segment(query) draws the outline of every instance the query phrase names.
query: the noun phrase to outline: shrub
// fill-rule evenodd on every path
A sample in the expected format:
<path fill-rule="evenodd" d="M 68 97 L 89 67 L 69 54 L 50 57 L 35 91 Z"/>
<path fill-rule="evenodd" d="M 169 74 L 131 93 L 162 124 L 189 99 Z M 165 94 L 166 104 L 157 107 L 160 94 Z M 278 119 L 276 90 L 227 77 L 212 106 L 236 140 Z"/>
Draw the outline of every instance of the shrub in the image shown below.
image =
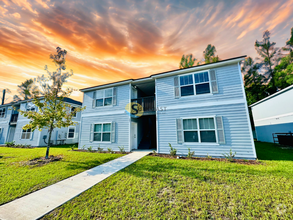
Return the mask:
<path fill-rule="evenodd" d="M 170 143 L 169 142 L 170 152 L 171 157 L 172 156 L 176 156 L 177 150 L 175 148 L 174 149 Z"/>
<path fill-rule="evenodd" d="M 207 158 L 210 159 L 212 158 L 212 155 L 211 157 L 208 153 L 207 156 Z"/>
<path fill-rule="evenodd" d="M 94 151 L 93 150 L 91 145 L 90 148 L 89 146 L 87 150 L 90 152 Z"/>
<path fill-rule="evenodd" d="M 72 145 L 71 147 L 72 151 L 74 151 L 75 145 Z"/>
<path fill-rule="evenodd" d="M 98 147 L 98 149 L 97 149 L 99 153 L 102 153 L 103 152 L 103 148 Z"/>
<path fill-rule="evenodd" d="M 152 152 L 156 157 L 157 153 L 156 150 L 153 150 Z"/>
<path fill-rule="evenodd" d="M 188 148 L 188 152 L 187 156 L 188 158 L 192 158 L 195 152 L 193 151 L 191 152 L 190 148 Z"/>
<path fill-rule="evenodd" d="M 15 141 L 10 141 L 12 142 L 5 142 L 6 147 L 14 147 L 15 145 Z"/>
<path fill-rule="evenodd" d="M 223 154 L 223 155 L 228 161 L 232 162 L 233 161 L 236 154 L 236 151 L 233 155 L 232 149 L 230 149 L 230 152 L 226 154 Z"/>
<path fill-rule="evenodd" d="M 122 147 L 120 147 L 118 146 L 119 149 L 122 154 L 126 153 L 125 150 L 124 146 Z"/>
<path fill-rule="evenodd" d="M 114 151 L 113 152 L 112 148 L 107 148 L 107 149 L 109 153 L 113 153 Z"/>

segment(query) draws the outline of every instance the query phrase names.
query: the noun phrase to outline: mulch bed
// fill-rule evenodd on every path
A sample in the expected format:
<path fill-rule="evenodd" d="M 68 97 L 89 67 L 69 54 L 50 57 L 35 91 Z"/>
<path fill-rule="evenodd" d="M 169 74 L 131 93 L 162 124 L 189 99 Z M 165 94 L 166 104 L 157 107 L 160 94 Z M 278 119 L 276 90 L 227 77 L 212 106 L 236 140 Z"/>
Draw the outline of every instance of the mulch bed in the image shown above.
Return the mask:
<path fill-rule="evenodd" d="M 84 152 L 99 153 L 110 153 L 109 151 L 104 151 L 100 152 L 96 150 L 92 150 L 90 151 L 88 150 L 78 149 L 76 150 L 72 150 L 75 151 Z M 122 153 L 119 151 L 112 151 L 114 152 L 110 152 L 114 154 L 129 154 L 132 152 L 126 152 Z"/>
<path fill-rule="evenodd" d="M 59 161 L 64 157 L 62 155 L 58 155 L 56 156 L 50 155 L 48 159 L 44 158 L 46 157 L 41 157 L 37 158 L 27 161 L 23 162 L 23 165 L 36 166 L 42 166 L 49 163 Z"/>
<path fill-rule="evenodd" d="M 21 148 L 28 149 L 37 148 L 35 147 L 24 145 L 13 145 L 15 146 L 11 145 L 0 145 L 0 147 L 4 147 L 15 148 Z"/>
<path fill-rule="evenodd" d="M 172 156 L 168 154 L 161 154 L 155 153 L 157 154 L 152 153 L 148 155 L 150 156 L 166 158 L 174 159 L 193 160 L 211 161 L 218 161 L 229 162 L 241 164 L 251 165 L 255 165 L 264 164 L 257 160 L 250 160 L 238 159 L 234 159 L 231 161 L 230 161 L 225 158 L 216 158 L 198 157 L 194 157 L 190 158 L 183 156 Z"/>

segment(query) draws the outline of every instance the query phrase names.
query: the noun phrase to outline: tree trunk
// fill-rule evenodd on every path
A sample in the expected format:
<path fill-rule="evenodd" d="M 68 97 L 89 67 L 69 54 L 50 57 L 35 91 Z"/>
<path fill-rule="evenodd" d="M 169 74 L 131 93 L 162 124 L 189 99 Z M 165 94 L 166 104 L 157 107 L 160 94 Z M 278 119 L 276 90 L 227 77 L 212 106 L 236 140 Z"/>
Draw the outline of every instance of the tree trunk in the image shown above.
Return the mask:
<path fill-rule="evenodd" d="M 53 129 L 52 126 L 53 128 L 52 124 L 50 127 L 49 134 L 48 144 L 46 152 L 46 157 L 44 158 L 48 159 L 49 157 L 49 151 L 51 144 L 51 137 Z"/>

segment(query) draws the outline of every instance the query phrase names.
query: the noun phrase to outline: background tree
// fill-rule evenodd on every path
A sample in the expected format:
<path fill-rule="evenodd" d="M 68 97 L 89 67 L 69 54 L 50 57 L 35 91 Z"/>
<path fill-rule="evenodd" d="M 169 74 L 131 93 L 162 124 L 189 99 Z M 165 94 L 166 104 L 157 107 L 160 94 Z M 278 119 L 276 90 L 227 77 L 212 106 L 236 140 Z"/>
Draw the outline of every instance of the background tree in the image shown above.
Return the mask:
<path fill-rule="evenodd" d="M 30 123 L 24 126 L 24 129 L 32 129 L 32 131 L 36 129 L 40 130 L 44 129 L 48 129 L 48 144 L 46 152 L 46 160 L 49 156 L 49 151 L 51 144 L 51 137 L 52 133 L 55 128 L 67 127 L 77 123 L 72 121 L 72 119 L 76 113 L 82 111 L 84 108 L 75 108 L 74 111 L 69 111 L 71 110 L 71 106 L 63 101 L 65 98 L 70 96 L 74 89 L 70 88 L 63 89 L 64 82 L 65 84 L 68 78 L 73 75 L 72 70 L 70 74 L 69 72 L 63 73 L 61 71 L 66 69 L 65 62 L 67 51 L 57 47 L 57 54 L 53 55 L 51 53 L 50 57 L 57 66 L 58 66 L 57 71 L 51 72 L 48 71 L 47 66 L 45 66 L 48 76 L 46 77 L 43 75 L 34 80 L 40 89 L 39 93 L 34 95 L 33 102 L 39 111 L 25 111 L 19 110 L 20 113 L 29 119 L 30 119 Z M 40 99 L 39 95 L 44 97 Z"/>
<path fill-rule="evenodd" d="M 266 85 L 264 84 L 265 80 L 265 76 L 262 76 L 264 75 L 258 73 L 259 68 L 260 64 L 259 63 L 255 63 L 253 59 L 249 56 L 244 62 L 242 66 L 242 72 L 244 75 L 244 83 L 247 99 L 248 105 L 250 105 L 266 97 L 267 95 L 266 89 Z"/>
<path fill-rule="evenodd" d="M 203 52 L 203 56 L 206 64 L 211 63 L 218 62 L 220 59 L 216 54 L 217 51 L 216 50 L 215 46 L 214 46 L 210 44 L 208 44 L 206 48 Z"/>
<path fill-rule="evenodd" d="M 21 100 L 25 100 L 32 99 L 34 96 L 38 91 L 38 87 L 34 84 L 34 80 L 33 79 L 29 79 L 19 85 L 17 90 L 18 94 L 13 96 L 13 101 L 16 102 Z"/>
<path fill-rule="evenodd" d="M 192 67 L 197 59 L 192 57 L 194 56 L 191 54 L 188 55 L 186 55 L 186 57 L 183 55 L 180 62 L 179 67 L 180 69 L 189 68 L 187 67 Z"/>
<path fill-rule="evenodd" d="M 270 39 L 270 33 L 267 29 L 263 34 L 263 40 L 261 41 L 256 40 L 255 45 L 255 49 L 262 59 L 261 63 L 261 67 L 263 70 L 265 74 L 264 74 L 266 77 L 266 81 L 271 84 L 269 84 L 268 89 L 269 93 L 271 94 L 277 91 L 278 90 L 275 82 L 274 77 L 275 72 L 274 70 L 274 66 L 277 65 L 277 64 L 280 59 L 280 52 L 279 48 L 275 47 L 276 42 L 271 42 Z"/>

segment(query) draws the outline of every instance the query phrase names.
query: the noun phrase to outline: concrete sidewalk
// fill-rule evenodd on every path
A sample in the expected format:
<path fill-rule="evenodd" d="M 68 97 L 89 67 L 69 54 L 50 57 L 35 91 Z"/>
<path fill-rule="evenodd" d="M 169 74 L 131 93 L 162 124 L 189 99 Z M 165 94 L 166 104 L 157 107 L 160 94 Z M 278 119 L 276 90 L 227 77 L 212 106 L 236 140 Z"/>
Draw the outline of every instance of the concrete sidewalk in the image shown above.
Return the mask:
<path fill-rule="evenodd" d="M 51 211 L 77 196 L 113 174 L 135 162 L 150 153 L 150 151 L 137 151 L 116 159 L 81 173 L 30 194 L 3 205 L 0 208 L 0 220 L 31 220 L 40 218 Z"/>

